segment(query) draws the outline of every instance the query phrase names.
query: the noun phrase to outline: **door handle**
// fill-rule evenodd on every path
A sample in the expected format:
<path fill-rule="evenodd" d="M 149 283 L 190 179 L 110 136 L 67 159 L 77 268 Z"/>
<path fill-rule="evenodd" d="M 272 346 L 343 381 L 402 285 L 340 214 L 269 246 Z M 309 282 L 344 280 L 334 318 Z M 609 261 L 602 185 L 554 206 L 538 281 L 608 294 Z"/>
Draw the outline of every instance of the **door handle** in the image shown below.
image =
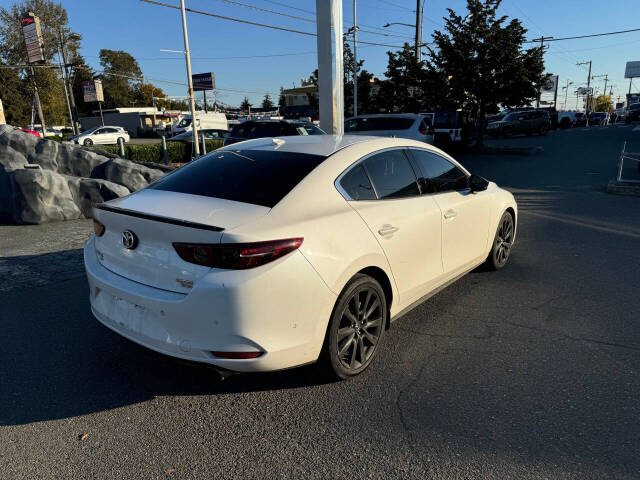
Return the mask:
<path fill-rule="evenodd" d="M 378 232 L 381 236 L 385 236 L 390 235 L 398 231 L 398 228 L 393 226 L 389 224 L 384 224 L 378 231 Z"/>
<path fill-rule="evenodd" d="M 453 218 L 457 216 L 457 212 L 453 209 L 449 209 L 444 213 L 444 217 L 445 219 L 449 219 Z"/>

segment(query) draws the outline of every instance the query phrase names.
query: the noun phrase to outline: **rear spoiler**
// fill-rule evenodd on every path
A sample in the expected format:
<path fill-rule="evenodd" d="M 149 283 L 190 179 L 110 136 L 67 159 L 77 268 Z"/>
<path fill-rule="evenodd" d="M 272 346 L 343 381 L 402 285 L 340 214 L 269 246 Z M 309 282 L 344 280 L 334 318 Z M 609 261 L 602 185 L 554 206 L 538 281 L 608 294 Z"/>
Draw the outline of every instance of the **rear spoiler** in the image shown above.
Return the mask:
<path fill-rule="evenodd" d="M 125 215 L 149 220 L 191 228 L 205 230 L 220 232 L 225 230 L 224 228 L 220 227 L 183 220 L 155 215 L 122 208 L 114 207 L 103 204 L 99 204 L 94 206 L 95 209 L 106 211 L 122 215 Z"/>

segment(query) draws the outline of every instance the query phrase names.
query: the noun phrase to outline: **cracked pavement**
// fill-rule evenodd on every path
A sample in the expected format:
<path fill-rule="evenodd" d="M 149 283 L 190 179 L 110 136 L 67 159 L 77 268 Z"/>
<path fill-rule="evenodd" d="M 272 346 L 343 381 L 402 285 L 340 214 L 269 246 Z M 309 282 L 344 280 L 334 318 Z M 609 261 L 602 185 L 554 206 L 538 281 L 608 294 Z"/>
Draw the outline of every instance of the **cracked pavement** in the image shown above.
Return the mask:
<path fill-rule="evenodd" d="M 14 277 L 0 289 L 0 323 L 4 340 L 0 353 L 0 467 L 5 478 L 307 478 L 562 479 L 640 478 L 640 295 L 640 198 L 606 195 L 601 188 L 615 173 L 618 144 L 630 137 L 630 129 L 593 129 L 552 132 L 546 137 L 516 138 L 503 143 L 544 145 L 545 153 L 530 157 L 461 157 L 468 168 L 513 190 L 521 208 L 517 241 L 507 268 L 499 272 L 472 272 L 394 323 L 370 371 L 349 382 L 328 383 L 310 367 L 268 374 L 235 376 L 221 383 L 210 369 L 188 367 L 137 346 L 110 332 L 91 317 L 81 265 L 81 246 L 91 228 L 90 221 L 34 227 L 0 227 L 0 275 L 9 263 Z M 40 282 L 22 282 L 23 274 Z"/>

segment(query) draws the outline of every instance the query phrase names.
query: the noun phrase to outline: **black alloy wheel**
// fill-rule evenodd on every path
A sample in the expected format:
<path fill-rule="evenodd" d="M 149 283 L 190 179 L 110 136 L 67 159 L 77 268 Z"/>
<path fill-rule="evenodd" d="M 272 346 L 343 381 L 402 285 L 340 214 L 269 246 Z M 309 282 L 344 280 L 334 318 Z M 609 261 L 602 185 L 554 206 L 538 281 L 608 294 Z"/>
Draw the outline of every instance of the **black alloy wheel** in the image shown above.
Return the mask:
<path fill-rule="evenodd" d="M 488 260 L 489 266 L 496 270 L 501 269 L 507 262 L 513 245 L 514 233 L 514 221 L 512 216 L 509 212 L 505 212 L 501 218 L 498 227 L 494 241 L 494 244 L 490 256 Z"/>
<path fill-rule="evenodd" d="M 366 369 L 372 361 L 384 334 L 388 312 L 384 293 L 379 283 L 374 279 L 366 275 L 357 275 L 347 285 L 339 297 L 333 312 L 329 326 L 321 360 L 324 370 L 332 376 L 342 379 L 353 377 Z"/>

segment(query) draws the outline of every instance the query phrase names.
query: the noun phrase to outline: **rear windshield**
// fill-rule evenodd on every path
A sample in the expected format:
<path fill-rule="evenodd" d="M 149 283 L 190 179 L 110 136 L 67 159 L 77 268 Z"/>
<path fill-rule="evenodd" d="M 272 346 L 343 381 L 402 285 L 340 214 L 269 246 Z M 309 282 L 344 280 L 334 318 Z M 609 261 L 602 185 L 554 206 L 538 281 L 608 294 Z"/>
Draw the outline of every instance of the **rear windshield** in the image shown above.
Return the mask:
<path fill-rule="evenodd" d="M 379 131 L 382 130 L 405 130 L 410 128 L 416 120 L 412 118 L 394 117 L 370 117 L 366 118 L 356 118 L 348 120 L 345 124 L 345 132 Z"/>
<path fill-rule="evenodd" d="M 323 156 L 290 152 L 280 152 L 257 150 L 224 150 L 211 153 L 176 171 L 147 188 L 173 192 L 212 197 L 269 207 L 273 207 L 310 172 L 326 158 Z"/>
<path fill-rule="evenodd" d="M 434 127 L 436 128 L 458 128 L 458 116 L 457 112 L 435 112 Z"/>
<path fill-rule="evenodd" d="M 293 126 L 287 123 L 279 123 L 275 122 L 271 123 L 263 123 L 245 122 L 234 127 L 230 133 L 230 136 L 237 138 L 250 139 L 257 138 L 293 135 L 297 134 Z"/>

